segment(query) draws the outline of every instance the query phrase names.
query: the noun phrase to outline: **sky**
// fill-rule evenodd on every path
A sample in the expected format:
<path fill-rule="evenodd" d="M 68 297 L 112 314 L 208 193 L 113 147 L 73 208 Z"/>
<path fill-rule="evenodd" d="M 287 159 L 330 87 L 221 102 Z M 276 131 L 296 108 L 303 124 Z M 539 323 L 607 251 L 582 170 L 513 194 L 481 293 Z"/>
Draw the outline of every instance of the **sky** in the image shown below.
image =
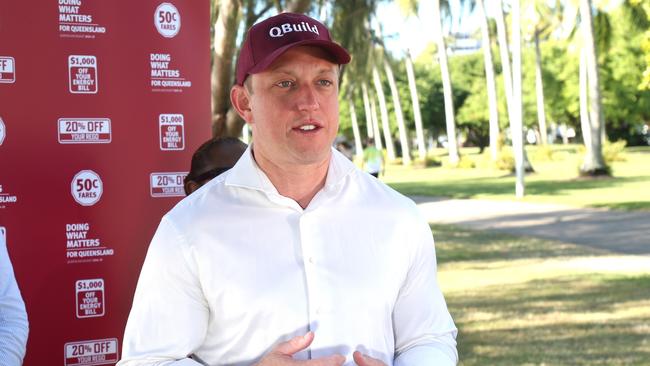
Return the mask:
<path fill-rule="evenodd" d="M 433 0 L 419 0 L 420 6 L 418 16 L 404 17 L 396 1 L 380 2 L 377 14 L 382 26 L 384 36 L 394 35 L 385 40 L 387 48 L 396 56 L 401 56 L 406 48 L 410 49 L 414 59 L 426 48 L 429 43 L 433 42 L 432 9 Z M 478 31 L 480 26 L 479 16 L 475 10 L 470 15 L 467 9 L 461 15 L 461 21 L 454 20 L 451 33 L 473 33 Z M 620 5 L 623 0 L 595 0 L 594 5 L 608 12 Z M 498 7 L 494 0 L 484 0 L 488 17 L 494 18 Z M 451 14 L 460 14 L 460 0 L 449 0 L 451 4 Z M 555 0 L 547 0 L 551 6 L 555 6 Z M 503 0 L 503 3 L 508 3 L 508 0 Z"/>
<path fill-rule="evenodd" d="M 406 48 L 409 48 L 414 59 L 426 48 L 428 44 L 434 42 L 433 35 L 434 33 L 432 23 L 432 6 L 433 0 L 420 0 L 420 4 L 418 16 L 412 16 L 405 18 L 395 1 L 380 3 L 377 14 L 382 26 L 383 33 L 386 38 L 386 47 L 396 56 L 402 55 Z M 476 14 L 470 14 L 464 13 L 461 19 L 460 26 L 456 21 L 452 26 L 452 32 L 473 33 L 479 25 Z M 459 14 L 459 1 L 451 0 L 452 14 Z"/>

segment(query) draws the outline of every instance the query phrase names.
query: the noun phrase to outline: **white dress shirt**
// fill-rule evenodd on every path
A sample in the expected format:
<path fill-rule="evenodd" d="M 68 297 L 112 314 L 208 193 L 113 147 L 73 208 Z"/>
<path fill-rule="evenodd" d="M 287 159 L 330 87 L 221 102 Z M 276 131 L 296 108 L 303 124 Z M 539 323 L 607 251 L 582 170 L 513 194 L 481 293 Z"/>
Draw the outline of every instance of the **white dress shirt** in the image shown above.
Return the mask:
<path fill-rule="evenodd" d="M 7 366 L 21 366 L 25 355 L 28 332 L 28 323 L 26 310 L 16 281 L 6 245 L 4 232 L 0 234 L 0 365 Z"/>
<path fill-rule="evenodd" d="M 150 245 L 140 276 L 124 337 L 121 366 L 146 365 L 252 365 L 279 343 L 312 330 L 316 334 L 310 348 L 297 354 L 296 359 L 318 358 L 336 353 L 346 356 L 346 365 L 353 365 L 352 352 L 359 350 L 392 366 L 456 365 L 456 329 L 437 283 L 434 245 L 430 229 L 413 202 L 357 168 L 334 149 L 325 184 L 304 210 L 293 200 L 281 195 L 255 163 L 249 148 L 235 166 L 183 200 L 164 216 Z"/>

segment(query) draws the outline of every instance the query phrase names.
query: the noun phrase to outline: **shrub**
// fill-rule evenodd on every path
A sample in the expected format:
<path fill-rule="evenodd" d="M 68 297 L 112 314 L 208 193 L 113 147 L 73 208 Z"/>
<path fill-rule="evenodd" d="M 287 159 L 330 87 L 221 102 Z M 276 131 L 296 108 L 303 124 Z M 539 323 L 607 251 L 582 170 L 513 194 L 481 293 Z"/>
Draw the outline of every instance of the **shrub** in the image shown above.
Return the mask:
<path fill-rule="evenodd" d="M 476 164 L 473 159 L 468 156 L 461 155 L 459 160 L 457 164 L 453 167 L 455 168 L 466 169 L 471 169 L 476 167 Z"/>
<path fill-rule="evenodd" d="M 494 167 L 499 170 L 510 171 L 510 172 L 515 170 L 515 162 L 513 153 L 511 148 L 504 148 L 500 150 L 496 163 L 494 161 Z"/>
<path fill-rule="evenodd" d="M 442 165 L 442 162 L 437 157 L 430 155 L 428 156 L 427 156 L 424 162 L 424 166 L 427 167 L 438 167 Z"/>
<path fill-rule="evenodd" d="M 534 160 L 539 161 L 553 161 L 554 159 L 554 152 L 552 148 L 548 145 L 542 145 L 537 147 L 534 153 Z"/>
<path fill-rule="evenodd" d="M 604 141 L 603 150 L 603 157 L 606 165 L 610 165 L 614 162 L 619 162 L 626 161 L 626 158 L 624 152 L 627 142 L 624 140 L 619 140 L 615 142 Z"/>

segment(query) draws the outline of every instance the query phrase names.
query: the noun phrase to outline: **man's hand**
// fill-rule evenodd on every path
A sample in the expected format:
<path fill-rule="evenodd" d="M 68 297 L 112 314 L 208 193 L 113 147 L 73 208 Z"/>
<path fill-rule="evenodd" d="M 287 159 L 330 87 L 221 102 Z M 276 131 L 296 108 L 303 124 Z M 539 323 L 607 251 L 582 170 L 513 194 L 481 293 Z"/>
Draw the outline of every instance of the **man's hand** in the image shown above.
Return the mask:
<path fill-rule="evenodd" d="M 341 366 L 345 361 L 345 357 L 341 355 L 337 354 L 322 358 L 302 361 L 293 359 L 294 354 L 307 348 L 312 342 L 314 338 L 314 332 L 309 332 L 302 336 L 297 336 L 285 342 L 278 344 L 272 351 L 262 358 L 255 366 L 295 366 Z"/>
<path fill-rule="evenodd" d="M 360 366 L 386 366 L 386 364 L 382 361 L 363 354 L 359 351 L 355 351 L 353 355 L 354 360 L 357 365 Z"/>

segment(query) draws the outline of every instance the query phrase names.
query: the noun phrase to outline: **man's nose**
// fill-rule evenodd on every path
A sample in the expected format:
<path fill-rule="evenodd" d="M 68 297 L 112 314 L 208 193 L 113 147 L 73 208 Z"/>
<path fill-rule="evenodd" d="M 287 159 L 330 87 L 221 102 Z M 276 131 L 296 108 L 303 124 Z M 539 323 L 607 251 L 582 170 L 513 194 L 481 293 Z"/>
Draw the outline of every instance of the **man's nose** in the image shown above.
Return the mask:
<path fill-rule="evenodd" d="M 297 98 L 297 106 L 300 111 L 312 111 L 318 109 L 319 105 L 317 94 L 312 85 L 303 85 L 300 89 Z"/>

